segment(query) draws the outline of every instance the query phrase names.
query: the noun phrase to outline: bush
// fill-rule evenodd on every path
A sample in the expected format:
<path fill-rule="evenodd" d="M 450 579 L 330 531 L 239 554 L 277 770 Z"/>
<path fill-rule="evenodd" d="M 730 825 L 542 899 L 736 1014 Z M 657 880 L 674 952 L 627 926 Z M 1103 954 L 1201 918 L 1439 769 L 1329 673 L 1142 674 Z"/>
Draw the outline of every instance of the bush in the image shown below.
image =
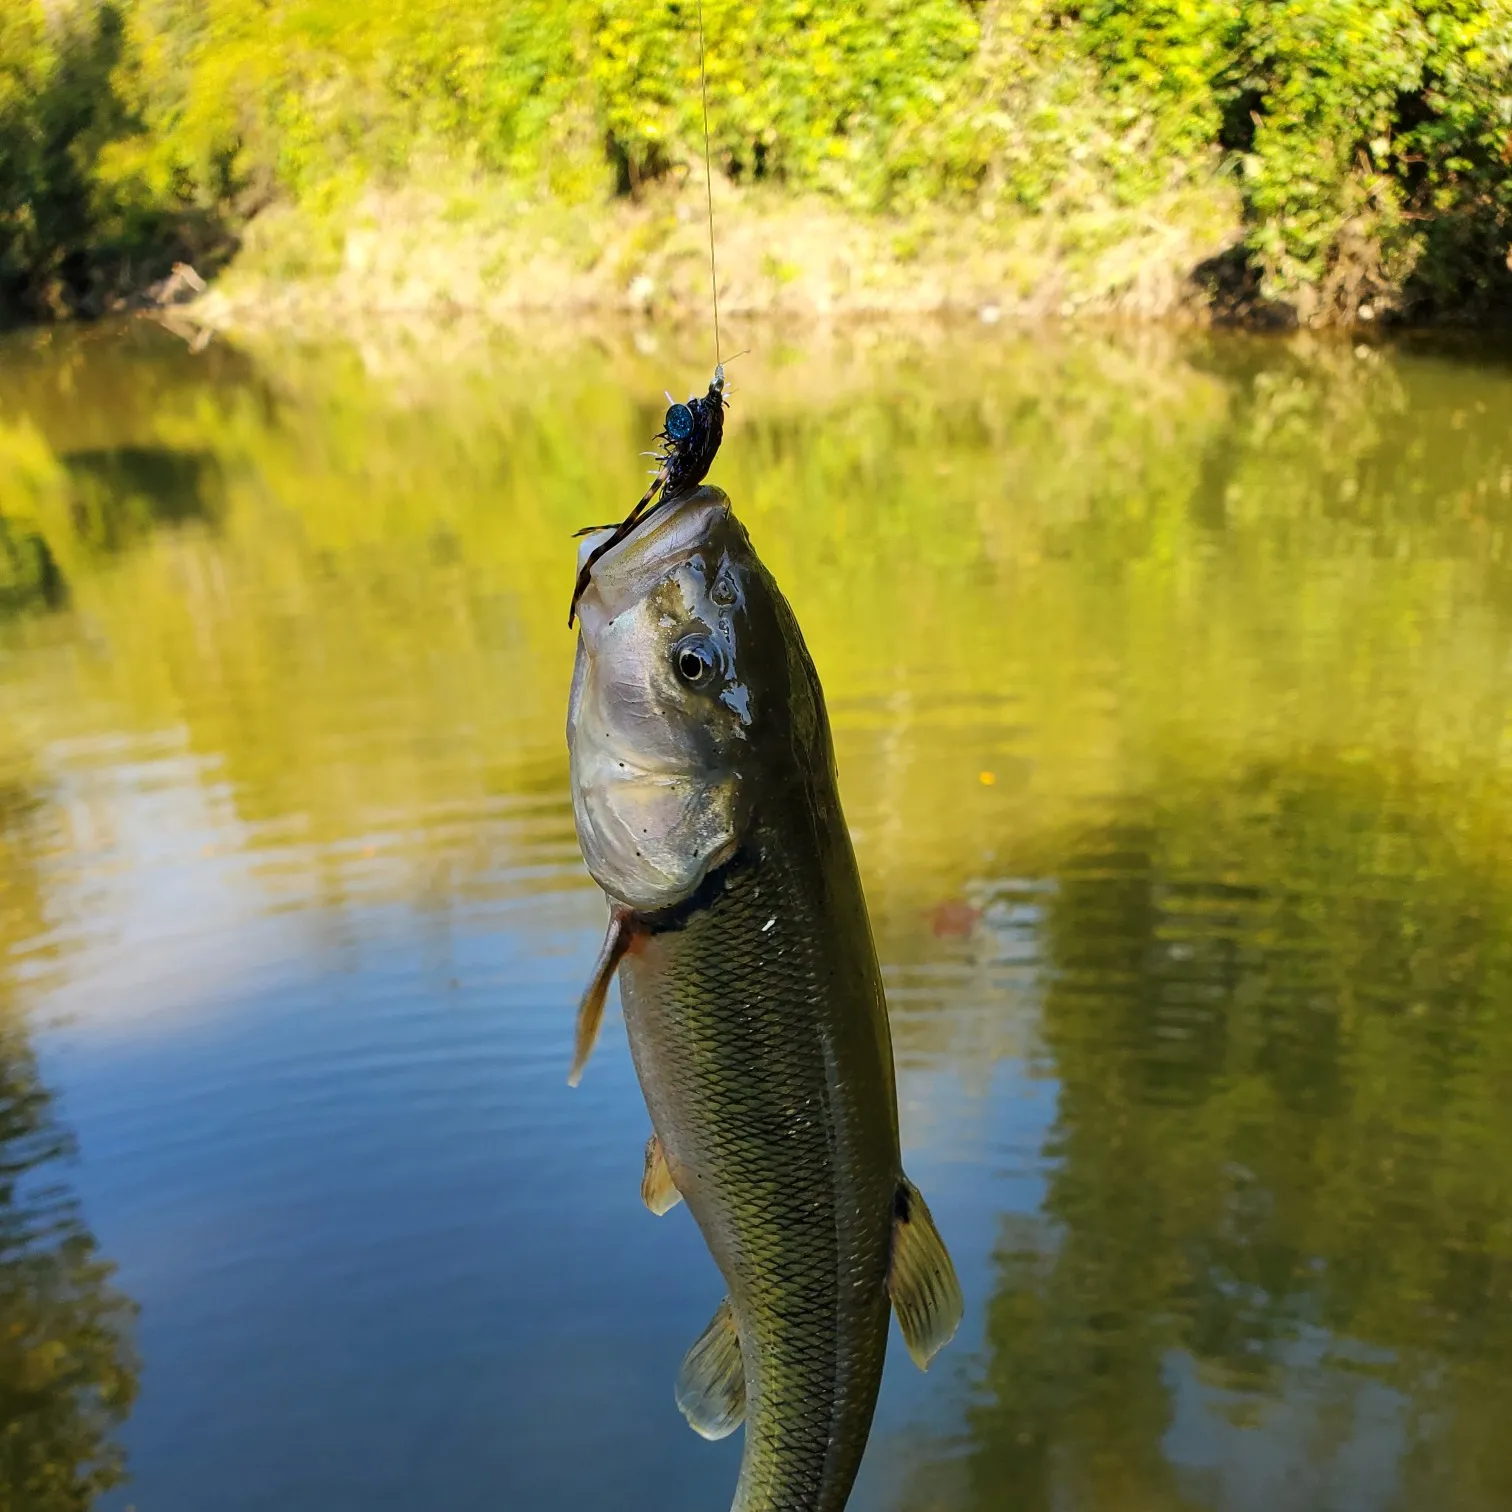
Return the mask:
<path fill-rule="evenodd" d="M 1269 298 L 1291 302 L 1304 319 L 1352 318 L 1363 300 L 1425 311 L 1481 307 L 1506 289 L 1512 215 L 1512 0 L 1088 0 L 705 0 L 711 140 L 719 164 L 731 177 L 831 195 L 858 211 L 909 211 L 935 201 L 1016 212 L 1143 204 L 1172 189 L 1234 174 L 1243 189 L 1248 255 Z M 39 0 L 9 0 L 0 19 L 0 300 L 45 307 L 71 304 L 129 258 L 161 264 L 167 243 L 208 247 L 276 196 L 328 213 L 373 180 L 404 179 L 441 153 L 536 192 L 582 201 L 696 169 L 703 151 L 695 4 L 676 0 L 373 0 L 357 10 L 346 0 L 78 0 L 50 25 Z"/>
<path fill-rule="evenodd" d="M 201 255 L 220 240 L 218 228 L 189 213 L 189 202 L 160 185 L 157 192 L 121 195 L 105 168 L 117 142 L 141 137 L 143 128 L 118 86 L 137 59 L 131 30 L 132 0 L 5 0 L 0 7 L 0 317 L 98 312 L 119 292 L 163 276 L 177 257 Z"/>
<path fill-rule="evenodd" d="M 13 0 L 0 9 L 0 303 L 60 309 L 86 280 L 94 229 L 89 211 L 91 159 L 108 118 L 108 79 L 117 59 L 120 40 L 119 17 L 104 7 L 85 17 L 67 14 L 51 24 L 40 0 Z"/>

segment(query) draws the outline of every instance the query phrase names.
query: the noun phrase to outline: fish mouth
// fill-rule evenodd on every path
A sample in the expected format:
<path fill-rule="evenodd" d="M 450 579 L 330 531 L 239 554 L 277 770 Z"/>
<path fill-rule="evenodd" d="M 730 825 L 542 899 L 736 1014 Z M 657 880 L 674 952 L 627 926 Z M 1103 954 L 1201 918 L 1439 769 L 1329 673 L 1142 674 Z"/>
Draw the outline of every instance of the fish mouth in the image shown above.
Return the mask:
<path fill-rule="evenodd" d="M 706 710 L 679 708 L 677 687 L 668 665 L 677 616 L 706 574 L 708 561 L 741 534 L 726 494 L 708 485 L 678 497 L 644 518 L 623 538 L 608 530 L 585 539 L 580 552 L 590 580 L 578 603 L 579 639 L 567 720 L 574 812 L 579 841 L 589 871 L 609 896 L 641 912 L 677 905 L 733 853 L 741 829 L 738 775 L 708 727 Z M 711 703 L 721 717 L 733 726 L 741 710 Z"/>
<path fill-rule="evenodd" d="M 578 555 L 578 578 L 571 612 L 583 620 L 586 634 L 591 616 L 599 616 L 599 624 L 613 619 L 660 580 L 706 546 L 731 515 L 731 501 L 721 488 L 705 484 L 676 499 L 658 505 L 628 528 L 624 525 L 593 532 L 582 539 Z"/>

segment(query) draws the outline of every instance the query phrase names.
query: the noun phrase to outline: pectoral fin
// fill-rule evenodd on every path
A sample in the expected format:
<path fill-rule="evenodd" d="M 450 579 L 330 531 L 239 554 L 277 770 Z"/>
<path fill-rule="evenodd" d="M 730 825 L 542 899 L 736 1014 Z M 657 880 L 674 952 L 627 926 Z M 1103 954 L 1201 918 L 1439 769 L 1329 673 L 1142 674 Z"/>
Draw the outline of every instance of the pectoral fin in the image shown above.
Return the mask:
<path fill-rule="evenodd" d="M 570 1087 L 578 1085 L 598 1038 L 609 988 L 618 965 L 633 942 L 635 931 L 630 910 L 616 907 L 612 912 L 603 945 L 594 967 L 591 979 L 581 1001 L 577 1018 L 574 1058 L 568 1080 Z"/>
<path fill-rule="evenodd" d="M 953 1338 L 963 1317 L 964 1302 L 956 1272 L 921 1194 L 905 1176 L 900 1182 L 894 1202 L 894 1223 L 889 1292 L 909 1353 L 921 1370 L 926 1370 L 934 1356 Z"/>
<path fill-rule="evenodd" d="M 656 1216 L 664 1216 L 682 1201 L 682 1197 L 675 1185 L 657 1134 L 652 1133 L 645 1146 L 645 1160 L 641 1194 L 645 1206 Z"/>
<path fill-rule="evenodd" d="M 692 1428 L 707 1440 L 716 1441 L 729 1436 L 744 1422 L 746 1406 L 744 1374 L 738 1334 L 729 1299 L 722 1302 L 711 1322 L 685 1357 L 676 1382 L 676 1402 Z"/>

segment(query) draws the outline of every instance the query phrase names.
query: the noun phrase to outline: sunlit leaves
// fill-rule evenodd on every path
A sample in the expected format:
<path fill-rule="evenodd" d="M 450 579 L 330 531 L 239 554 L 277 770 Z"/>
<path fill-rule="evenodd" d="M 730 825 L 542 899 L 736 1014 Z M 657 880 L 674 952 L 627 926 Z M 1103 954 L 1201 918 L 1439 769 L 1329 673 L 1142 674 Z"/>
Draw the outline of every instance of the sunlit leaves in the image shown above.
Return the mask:
<path fill-rule="evenodd" d="M 827 194 L 859 212 L 912 211 L 938 202 L 994 214 L 1118 214 L 1230 176 L 1244 196 L 1249 250 L 1267 293 L 1305 318 L 1352 318 L 1363 304 L 1485 302 L 1505 280 L 1512 213 L 1512 0 L 1096 0 L 1076 8 L 1045 0 L 704 0 L 710 131 L 716 163 L 734 179 Z M 422 178 L 437 157 L 567 200 L 587 200 L 697 169 L 704 143 L 695 0 L 371 0 L 357 23 L 346 0 L 78 0 L 64 8 L 17 0 L 0 19 L 0 300 L 47 308 L 82 303 L 98 270 L 228 238 L 275 196 L 335 219 L 368 184 Z"/>

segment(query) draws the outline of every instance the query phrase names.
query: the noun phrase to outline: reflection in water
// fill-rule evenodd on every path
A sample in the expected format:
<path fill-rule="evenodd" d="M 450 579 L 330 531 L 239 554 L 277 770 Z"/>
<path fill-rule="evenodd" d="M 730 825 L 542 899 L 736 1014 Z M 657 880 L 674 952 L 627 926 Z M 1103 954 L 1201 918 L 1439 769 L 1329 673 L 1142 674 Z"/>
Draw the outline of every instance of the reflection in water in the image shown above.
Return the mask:
<path fill-rule="evenodd" d="M 1512 1147 L 1512 901 L 1500 869 L 1502 820 L 1481 810 L 1479 834 L 1464 825 L 1464 800 L 1409 769 L 1388 776 L 1317 758 L 1288 768 L 1242 768 L 1221 786 L 1168 773 L 1158 796 L 1128 805 L 1129 819 L 1074 836 L 1055 872 L 1044 924 L 1046 988 L 1041 1029 L 1061 1090 L 1048 1150 L 1053 1172 L 1043 1213 L 1005 1223 L 989 1315 L 984 1400 L 971 1410 L 973 1506 L 1038 1508 L 1507 1507 L 1512 1499 L 1504 1426 L 1512 1412 L 1512 1197 L 1503 1152 Z"/>
<path fill-rule="evenodd" d="M 74 1154 L 71 1138 L 56 1121 L 13 1002 L 4 959 L 0 957 L 0 1507 L 15 1512 L 81 1512 L 124 1477 L 124 1457 L 115 1437 L 137 1394 L 137 1367 L 130 1343 L 134 1307 L 111 1283 L 113 1267 L 103 1259 L 59 1168 Z M 37 922 L 35 872 L 25 833 L 32 805 L 21 791 L 0 788 L 0 917 L 8 927 Z"/>
<path fill-rule="evenodd" d="M 36 530 L 13 526 L 0 512 L 0 618 L 29 609 L 58 607 L 66 601 L 67 589 L 45 538 Z"/>
<path fill-rule="evenodd" d="M 893 1370 L 854 1512 L 1064 1508 L 1071 1512 L 1385 1512 L 1512 1505 L 1512 1166 L 1510 659 L 1512 655 L 1512 372 L 1447 350 L 1149 335 L 907 339 L 871 332 L 793 346 L 756 336 L 716 472 L 798 611 L 830 697 L 843 783 L 891 993 L 910 1167 L 928 1191 L 974 1304 L 957 1355 L 922 1385 Z M 0 621 L 0 791 L 34 795 L 33 859 L 5 858 L 11 1015 L 59 1065 L 91 1217 L 143 1303 L 150 1390 L 129 1426 L 141 1504 L 326 1512 L 334 1504 L 706 1509 L 734 1467 L 686 1438 L 668 1384 L 716 1284 L 687 1225 L 646 1221 L 635 1203 L 644 1112 L 614 1035 L 579 1102 L 562 1092 L 573 1006 L 602 918 L 574 856 L 562 736 L 572 529 L 631 503 L 662 390 L 704 372 L 702 353 L 651 352 L 620 333 L 370 335 L 358 344 L 201 352 L 145 327 L 25 338 L 0 366 L 0 505 L 8 538 L 44 544 L 68 604 Z"/>
<path fill-rule="evenodd" d="M 217 456 L 211 451 L 183 451 L 168 447 L 128 445 L 60 453 L 58 460 L 70 478 L 73 534 L 95 550 L 114 551 L 157 524 L 194 520 L 214 522 L 224 505 L 224 485 Z"/>

